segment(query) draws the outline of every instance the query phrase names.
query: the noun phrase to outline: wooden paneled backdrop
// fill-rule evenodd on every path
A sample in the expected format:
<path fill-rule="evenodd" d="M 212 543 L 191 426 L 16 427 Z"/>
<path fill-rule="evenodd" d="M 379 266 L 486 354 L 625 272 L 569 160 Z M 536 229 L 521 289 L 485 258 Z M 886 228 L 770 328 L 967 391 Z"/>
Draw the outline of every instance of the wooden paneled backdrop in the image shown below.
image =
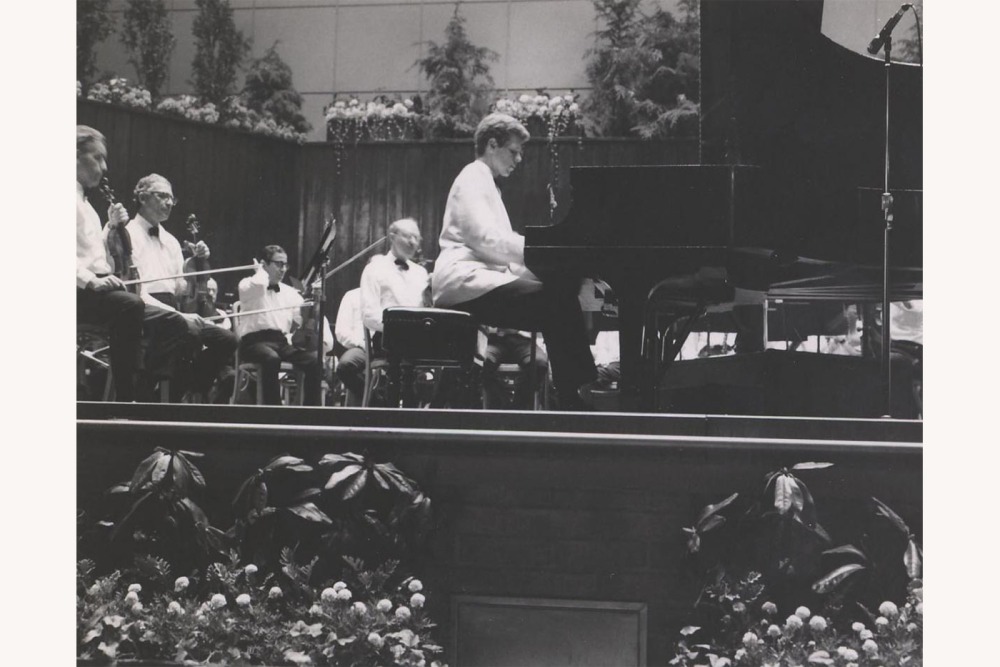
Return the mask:
<path fill-rule="evenodd" d="M 333 267 L 384 235 L 389 223 L 404 216 L 418 220 L 424 237 L 423 256 L 434 259 L 447 193 L 456 174 L 475 157 L 471 139 L 434 142 L 382 142 L 340 146 L 324 143 L 300 145 L 166 116 L 82 100 L 78 102 L 78 122 L 96 127 L 109 138 L 110 181 L 123 202 L 135 213 L 130 194 L 137 179 L 154 171 L 169 179 L 180 202 L 167 227 L 180 238 L 186 234 L 183 223 L 189 213 L 197 213 L 211 249 L 213 267 L 247 264 L 263 245 L 276 242 L 288 250 L 296 276 L 313 253 L 327 216 L 338 220 L 338 233 L 331 259 Z M 687 164 L 698 162 L 697 141 L 653 142 L 625 139 L 565 139 L 557 139 L 554 147 L 544 140 L 528 141 L 521 166 L 500 186 L 515 229 L 562 220 L 571 205 L 570 168 L 577 165 Z M 327 286 L 331 321 L 343 293 L 358 285 L 366 259 L 361 259 L 331 279 Z M 221 294 L 234 292 L 239 276 L 229 273 L 219 279 Z M 550 218 L 548 184 L 553 184 L 558 208 Z"/>

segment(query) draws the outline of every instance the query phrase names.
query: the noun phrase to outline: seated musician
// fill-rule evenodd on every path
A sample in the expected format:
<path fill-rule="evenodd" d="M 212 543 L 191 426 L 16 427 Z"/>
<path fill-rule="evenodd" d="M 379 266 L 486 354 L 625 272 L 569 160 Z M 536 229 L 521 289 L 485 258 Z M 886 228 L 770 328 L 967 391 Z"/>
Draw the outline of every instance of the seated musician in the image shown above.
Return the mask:
<path fill-rule="evenodd" d="M 379 349 L 383 324 L 382 317 L 384 309 L 392 307 L 423 307 L 428 305 L 426 294 L 429 283 L 429 276 L 426 270 L 413 260 L 422 242 L 422 238 L 417 222 L 409 217 L 391 223 L 388 230 L 390 250 L 384 255 L 374 257 L 365 268 L 362 274 L 360 286 L 360 300 L 363 323 L 373 335 L 373 348 Z"/>
<path fill-rule="evenodd" d="M 192 312 L 181 312 L 180 300 L 189 289 L 186 279 L 173 277 L 195 268 L 192 261 L 185 262 L 180 243 L 162 224 L 168 220 L 176 202 L 171 185 L 167 179 L 157 174 L 151 174 L 139 179 L 133 194 L 140 209 L 127 226 L 132 241 L 134 262 L 143 279 L 163 278 L 142 284 L 142 298 L 148 304 L 179 315 L 184 318 L 188 332 L 188 338 L 182 371 L 171 389 L 172 399 L 180 399 L 187 390 L 206 398 L 216 380 L 231 382 L 234 374 L 231 364 L 238 342 L 234 334 Z M 191 249 L 196 257 L 207 258 L 211 253 L 204 241 L 200 241 Z M 225 395 L 229 393 L 224 387 L 220 392 Z"/>
<path fill-rule="evenodd" d="M 530 333 L 511 329 L 500 329 L 491 327 L 487 336 L 487 347 L 484 355 L 483 374 L 483 386 L 486 393 L 486 407 L 492 409 L 501 409 L 506 403 L 497 370 L 500 364 L 518 364 L 519 372 L 514 385 L 514 395 L 510 407 L 516 409 L 529 410 L 533 408 L 533 395 L 536 388 L 545 382 L 548 369 L 548 358 L 542 345 L 536 345 L 533 371 L 535 384 L 531 385 L 532 343 Z"/>
<path fill-rule="evenodd" d="M 509 176 L 521 160 L 522 144 L 530 137 L 523 125 L 509 115 L 494 113 L 482 119 L 475 133 L 475 160 L 464 168 L 455 179 L 448 196 L 439 242 L 441 251 L 436 263 L 432 288 L 434 305 L 468 312 L 484 324 L 530 331 L 540 330 L 545 339 L 561 407 L 565 409 L 588 409 L 585 400 L 597 377 L 578 297 L 579 281 L 542 281 L 524 266 L 524 236 L 514 232 L 495 180 Z"/>
<path fill-rule="evenodd" d="M 236 327 L 240 336 L 239 345 L 241 360 L 263 364 L 263 376 L 257 380 L 263 383 L 264 402 L 268 405 L 281 405 L 279 378 L 281 361 L 289 362 L 305 374 L 304 405 L 320 405 L 319 381 L 322 369 L 315 352 L 292 345 L 287 338 L 303 321 L 302 310 L 303 298 L 297 290 L 282 282 L 288 267 L 288 256 L 282 247 L 268 244 L 263 250 L 259 260 L 254 260 L 255 274 L 240 281 L 238 290 L 242 312 L 261 310 L 268 311 L 238 317 Z"/>
<path fill-rule="evenodd" d="M 99 216 L 84 194 L 85 189 L 96 188 L 105 174 L 107 150 L 105 137 L 93 128 L 77 125 L 77 270 L 76 274 L 77 294 L 77 315 L 80 322 L 109 326 L 110 359 L 117 400 L 126 402 L 136 400 L 136 380 L 140 366 L 144 311 L 144 305 L 138 296 L 126 291 L 121 280 L 112 273 L 112 263 L 103 239 Z M 109 225 L 124 225 L 128 219 L 127 213 L 121 204 L 114 204 L 108 208 Z"/>
<path fill-rule="evenodd" d="M 360 406 L 364 387 L 364 375 L 367 357 L 365 349 L 364 330 L 360 300 L 360 287 L 345 292 L 339 307 L 335 323 L 335 334 L 339 353 L 336 374 L 348 391 L 344 405 Z"/>
<path fill-rule="evenodd" d="M 216 313 L 221 319 L 217 320 L 216 323 L 219 327 L 231 332 L 233 328 L 232 321 L 228 313 L 218 308 L 216 304 L 218 293 L 218 284 L 213 278 L 209 277 L 206 283 L 209 300 Z"/>

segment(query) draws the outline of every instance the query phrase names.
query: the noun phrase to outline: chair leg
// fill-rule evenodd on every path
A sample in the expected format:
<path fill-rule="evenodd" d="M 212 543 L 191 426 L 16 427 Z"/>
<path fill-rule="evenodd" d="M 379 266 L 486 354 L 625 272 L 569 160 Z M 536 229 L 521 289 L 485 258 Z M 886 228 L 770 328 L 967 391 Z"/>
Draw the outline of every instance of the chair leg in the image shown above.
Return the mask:
<path fill-rule="evenodd" d="M 170 379 L 163 379 L 158 383 L 159 391 L 159 399 L 160 403 L 170 403 Z"/>
<path fill-rule="evenodd" d="M 106 379 L 102 399 L 102 401 L 107 402 L 113 401 L 115 396 L 114 387 L 114 382 L 112 373 L 112 369 L 109 365 L 106 372 Z"/>

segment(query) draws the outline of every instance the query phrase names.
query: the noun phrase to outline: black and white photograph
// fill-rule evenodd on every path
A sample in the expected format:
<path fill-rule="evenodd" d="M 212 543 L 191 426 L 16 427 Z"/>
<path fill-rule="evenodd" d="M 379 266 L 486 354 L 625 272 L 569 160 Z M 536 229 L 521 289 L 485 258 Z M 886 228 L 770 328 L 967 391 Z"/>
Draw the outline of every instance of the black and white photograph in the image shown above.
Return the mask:
<path fill-rule="evenodd" d="M 935 42 L 935 22 L 953 10 L 931 2 L 928 63 L 947 49 L 953 78 L 924 91 L 924 2 L 856 0 L 78 0 L 52 7 L 55 73 L 42 86 L 63 88 L 44 148 L 30 149 L 44 184 L 11 221 L 67 216 L 67 129 L 76 124 L 76 289 L 68 290 L 68 253 L 47 253 L 50 222 L 41 222 L 6 249 L 51 275 L 55 303 L 38 302 L 7 349 L 27 365 L 9 376 L 26 406 L 8 448 L 18 485 L 5 505 L 23 522 L 24 598 L 42 572 L 61 572 L 46 591 L 67 606 L 57 616 L 20 615 L 60 642 L 24 638 L 11 654 L 43 664 L 409 666 L 919 667 L 924 664 L 925 514 L 959 490 L 924 483 L 924 251 L 931 269 L 933 338 L 928 366 L 992 378 L 988 296 L 958 307 L 954 293 L 986 287 L 995 250 L 974 232 L 993 218 L 987 165 L 933 155 L 925 226 L 925 145 L 983 142 L 996 131 L 986 102 L 964 98 L 992 78 L 965 41 Z M 985 477 L 946 521 L 952 531 L 990 532 L 989 462 L 948 442 L 991 440 L 943 400 L 988 419 L 995 390 L 928 373 L 928 448 Z M 961 564 L 941 560 L 939 535 L 927 545 L 934 621 L 962 608 L 937 596 Z M 50 480 L 60 524 L 45 528 L 37 496 L 44 469 L 57 458 L 65 474 Z M 967 568 L 969 592 L 986 593 L 992 576 L 985 563 Z M 39 328 L 37 345 L 59 351 L 40 369 L 29 332 Z M 31 147 L 31 105 L 21 103 L 16 119 Z M 972 627 L 952 642 L 991 651 Z M 29 35 L 8 62 L 40 49 Z M 76 100 L 68 93 L 75 42 Z"/>

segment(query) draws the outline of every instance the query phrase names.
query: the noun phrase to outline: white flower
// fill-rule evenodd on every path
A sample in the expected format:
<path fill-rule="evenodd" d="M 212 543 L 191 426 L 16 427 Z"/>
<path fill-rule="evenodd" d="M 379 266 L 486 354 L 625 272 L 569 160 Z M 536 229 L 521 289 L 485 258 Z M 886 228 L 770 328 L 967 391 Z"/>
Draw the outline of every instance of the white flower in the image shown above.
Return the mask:
<path fill-rule="evenodd" d="M 347 588 L 347 584 L 345 582 L 341 581 L 337 581 L 332 587 L 334 592 L 337 592 L 343 589 Z"/>
<path fill-rule="evenodd" d="M 322 615 L 322 608 L 317 604 L 313 604 L 309 610 L 309 615 Z"/>
<path fill-rule="evenodd" d="M 258 567 L 252 563 L 245 566 L 244 570 L 245 576 L 250 576 L 258 572 Z"/>
<path fill-rule="evenodd" d="M 325 588 L 321 593 L 321 600 L 325 602 L 330 602 L 334 601 L 337 597 L 337 591 L 332 588 Z"/>
<path fill-rule="evenodd" d="M 767 628 L 767 634 L 772 637 L 777 637 L 781 635 L 781 630 L 778 625 L 772 624 Z"/>
<path fill-rule="evenodd" d="M 132 592 L 137 593 L 142 591 L 142 587 L 139 583 L 134 583 L 130 585 L 129 586 L 127 590 L 131 593 Z"/>
<path fill-rule="evenodd" d="M 87 593 L 91 596 L 95 596 L 100 592 L 100 588 L 97 583 L 95 583 L 88 589 Z"/>
<path fill-rule="evenodd" d="M 405 606 L 399 606 L 395 611 L 395 616 L 402 620 L 406 620 L 411 617 L 411 613 L 410 609 Z"/>
<path fill-rule="evenodd" d="M 405 652 L 405 648 L 401 645 L 398 644 L 391 647 L 391 652 L 393 656 L 396 660 L 399 660 Z"/>
<path fill-rule="evenodd" d="M 280 599 L 283 595 L 281 588 L 277 586 L 274 586 L 269 589 L 268 594 L 268 599 Z"/>
<path fill-rule="evenodd" d="M 244 593 L 239 595 L 236 599 L 237 605 L 243 607 L 249 606 L 251 602 L 251 597 L 247 594 Z"/>
<path fill-rule="evenodd" d="M 367 612 L 367 606 L 362 602 L 358 601 L 353 604 L 352 608 L 357 614 L 362 615 Z"/>
<path fill-rule="evenodd" d="M 762 604 L 761 608 L 762 612 L 769 615 L 773 615 L 777 612 L 777 608 L 775 604 L 769 601 Z"/>
<path fill-rule="evenodd" d="M 854 622 L 851 627 L 853 631 L 857 632 L 861 632 L 865 629 L 865 625 L 862 623 L 858 622 Z"/>
<path fill-rule="evenodd" d="M 143 611 L 143 605 L 139 602 L 134 602 L 136 603 L 132 605 L 131 610 L 134 613 L 139 613 Z"/>
<path fill-rule="evenodd" d="M 210 604 L 213 609 L 221 609 L 227 605 L 227 600 L 223 594 L 216 594 L 211 597 Z"/>
<path fill-rule="evenodd" d="M 410 592 L 415 593 L 419 592 L 423 589 L 423 585 L 421 581 L 417 579 L 413 579 L 408 583 L 408 588 Z"/>
<path fill-rule="evenodd" d="M 844 647 L 839 647 L 837 650 L 839 655 L 846 660 L 851 661 L 857 660 L 859 656 L 857 652 L 853 649 L 848 648 Z"/>
<path fill-rule="evenodd" d="M 827 623 L 825 619 L 821 616 L 817 615 L 812 617 L 809 622 L 810 628 L 816 631 L 821 631 L 827 629 Z"/>
<path fill-rule="evenodd" d="M 741 602 L 737 602 L 733 604 L 733 611 L 736 613 L 741 614 L 746 611 L 746 605 Z"/>
<path fill-rule="evenodd" d="M 922 615 L 923 610 L 923 606 L 922 602 L 918 602 L 915 606 L 915 610 L 917 614 Z"/>
<path fill-rule="evenodd" d="M 178 615 L 183 615 L 184 611 L 179 602 L 175 601 L 171 601 L 167 608 L 168 613 Z"/>
<path fill-rule="evenodd" d="M 410 606 L 414 608 L 420 608 L 424 606 L 425 600 L 425 596 L 420 593 L 414 593 L 410 599 Z"/>
<path fill-rule="evenodd" d="M 734 659 L 738 661 L 742 660 L 746 655 L 746 650 L 742 648 L 739 648 L 734 654 Z"/>
<path fill-rule="evenodd" d="M 859 634 L 859 638 L 862 640 L 867 640 L 872 638 L 873 634 L 870 630 L 864 629 Z"/>
<path fill-rule="evenodd" d="M 879 607 L 879 612 L 882 616 L 889 617 L 895 617 L 898 613 L 898 608 L 893 602 L 889 601 L 884 601 Z"/>
<path fill-rule="evenodd" d="M 336 594 L 337 599 L 344 601 L 348 601 L 352 598 L 352 594 L 350 590 L 345 588 L 339 590 Z"/>
<path fill-rule="evenodd" d="M 743 635 L 742 642 L 745 646 L 749 647 L 753 647 L 758 643 L 759 639 L 755 633 L 751 632 L 748 632 Z"/>
<path fill-rule="evenodd" d="M 534 103 L 539 106 L 547 104 L 548 100 L 547 96 L 543 95 L 536 95 L 534 98 Z"/>
<path fill-rule="evenodd" d="M 801 606 L 796 609 L 795 614 L 797 616 L 801 619 L 804 620 L 811 616 L 811 612 L 806 606 Z"/>
<path fill-rule="evenodd" d="M 865 652 L 872 655 L 877 654 L 878 650 L 878 646 L 876 642 L 870 639 L 864 641 L 862 648 Z"/>
<path fill-rule="evenodd" d="M 125 596 L 125 603 L 134 603 L 138 602 L 138 596 L 136 592 L 132 591 Z"/>
<path fill-rule="evenodd" d="M 876 626 L 883 627 L 887 626 L 889 624 L 889 620 L 883 616 L 879 616 L 875 621 Z"/>
<path fill-rule="evenodd" d="M 550 107 L 554 108 L 558 106 L 563 104 L 563 98 L 560 96 L 556 96 L 551 98 L 548 103 Z"/>
<path fill-rule="evenodd" d="M 382 599 L 377 602 L 376 607 L 379 611 L 383 612 L 387 612 L 392 609 L 392 603 L 387 599 Z"/>
<path fill-rule="evenodd" d="M 404 106 L 408 109 L 412 108 L 414 103 L 413 102 L 410 98 L 406 98 L 403 102 Z"/>
<path fill-rule="evenodd" d="M 532 101 L 533 99 L 532 97 L 526 94 L 522 94 L 518 99 L 519 103 L 526 104 Z"/>
<path fill-rule="evenodd" d="M 367 641 L 371 644 L 377 648 L 381 648 L 384 644 L 384 639 L 376 632 L 371 632 L 367 637 Z"/>
<path fill-rule="evenodd" d="M 802 627 L 803 623 L 801 618 L 797 615 L 792 615 L 787 618 L 785 623 L 785 627 L 791 629 L 797 629 Z"/>

